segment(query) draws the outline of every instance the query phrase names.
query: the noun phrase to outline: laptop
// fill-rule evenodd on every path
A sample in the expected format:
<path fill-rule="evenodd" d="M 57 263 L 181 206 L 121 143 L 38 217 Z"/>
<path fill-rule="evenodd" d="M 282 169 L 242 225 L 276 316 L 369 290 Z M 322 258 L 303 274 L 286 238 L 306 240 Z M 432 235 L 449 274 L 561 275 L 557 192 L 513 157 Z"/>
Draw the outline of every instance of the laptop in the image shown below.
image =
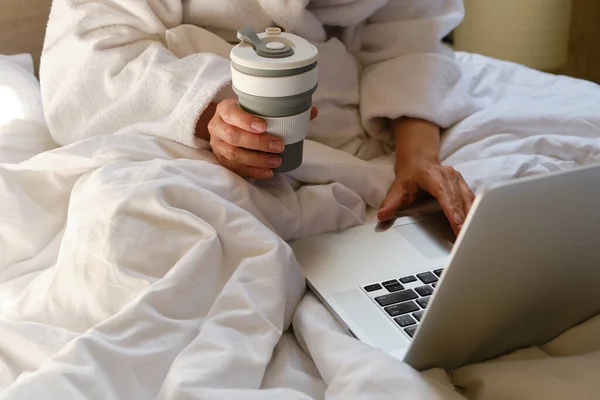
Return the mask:
<path fill-rule="evenodd" d="M 385 226 L 375 223 L 336 232 L 302 238 L 290 243 L 297 259 L 303 267 L 309 287 L 354 337 L 402 360 L 419 371 L 435 367 L 451 369 L 493 358 L 521 348 L 544 344 L 566 330 L 600 313 L 600 165 L 521 179 L 493 186 L 478 195 L 460 234 L 456 240 L 444 215 L 438 210 L 399 218 Z"/>

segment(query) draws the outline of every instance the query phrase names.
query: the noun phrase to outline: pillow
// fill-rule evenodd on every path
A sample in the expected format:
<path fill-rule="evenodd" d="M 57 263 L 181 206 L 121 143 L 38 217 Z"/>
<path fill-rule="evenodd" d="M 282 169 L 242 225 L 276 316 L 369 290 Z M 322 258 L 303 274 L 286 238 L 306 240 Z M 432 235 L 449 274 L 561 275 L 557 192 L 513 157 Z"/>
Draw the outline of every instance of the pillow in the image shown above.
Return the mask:
<path fill-rule="evenodd" d="M 5 162 L 14 163 L 23 161 L 38 153 L 57 147 L 48 132 L 43 111 L 40 87 L 39 83 L 34 74 L 34 67 L 32 55 L 27 54 L 19 54 L 10 56 L 0 55 L 0 163 Z"/>
<path fill-rule="evenodd" d="M 19 119 L 32 120 L 43 120 L 43 113 L 41 102 L 40 86 L 34 75 L 33 59 L 30 55 L 20 54 L 21 55 L 10 56 L 0 55 L 0 128 L 14 120 Z"/>

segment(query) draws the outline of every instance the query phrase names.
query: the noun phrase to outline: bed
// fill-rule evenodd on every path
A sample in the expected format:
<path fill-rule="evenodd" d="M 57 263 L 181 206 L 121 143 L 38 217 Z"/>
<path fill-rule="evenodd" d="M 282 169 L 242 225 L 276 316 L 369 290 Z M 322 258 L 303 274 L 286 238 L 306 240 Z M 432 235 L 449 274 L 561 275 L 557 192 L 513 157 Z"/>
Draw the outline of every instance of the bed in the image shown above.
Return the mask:
<path fill-rule="evenodd" d="M 34 63 L 38 58 L 49 1 L 24 2 L 0 0 L 0 53 L 27 53 L 33 55 L 0 58 L 0 259 L 0 399 L 64 398 L 111 399 L 234 399 L 388 399 L 596 399 L 600 390 L 600 317 L 593 318 L 544 345 L 521 350 L 498 359 L 452 371 L 433 370 L 419 373 L 397 360 L 350 337 L 314 296 L 306 292 L 302 271 L 285 241 L 295 237 L 354 226 L 370 219 L 369 207 L 386 189 L 392 174 L 391 160 L 366 163 L 337 150 L 308 141 L 304 166 L 289 176 L 252 186 L 208 161 L 211 155 L 148 136 L 124 134 L 93 138 L 58 148 L 45 125 Z M 445 163 L 456 167 L 477 192 L 491 183 L 600 162 L 600 87 L 589 82 L 546 74 L 474 54 L 458 53 L 460 64 L 474 77 L 471 91 L 485 100 L 488 106 L 445 132 L 441 151 Z"/>

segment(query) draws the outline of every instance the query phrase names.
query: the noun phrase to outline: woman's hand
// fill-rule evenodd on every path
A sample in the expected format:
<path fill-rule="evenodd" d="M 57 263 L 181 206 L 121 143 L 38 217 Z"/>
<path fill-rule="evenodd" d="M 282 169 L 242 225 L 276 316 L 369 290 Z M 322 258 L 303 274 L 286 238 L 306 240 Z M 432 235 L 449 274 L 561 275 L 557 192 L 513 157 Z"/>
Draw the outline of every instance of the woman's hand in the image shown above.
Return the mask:
<path fill-rule="evenodd" d="M 379 210 L 378 218 L 381 222 L 393 219 L 396 212 L 411 205 L 416 201 L 425 196 L 430 195 L 436 198 L 456 234 L 458 234 L 474 201 L 475 196 L 459 172 L 451 167 L 442 165 L 439 160 L 440 134 L 440 128 L 431 122 L 408 118 L 401 118 L 392 122 L 396 140 L 396 177 L 387 194 Z"/>
<path fill-rule="evenodd" d="M 475 198 L 473 193 L 459 172 L 448 166 L 442 166 L 440 163 L 425 161 L 405 165 L 396 171 L 396 178 L 389 190 L 387 195 L 380 208 L 378 215 L 379 220 L 384 221 L 392 219 L 397 211 L 407 207 L 428 194 L 436 198 L 449 221 L 454 231 L 458 235 Z"/>
<path fill-rule="evenodd" d="M 213 151 L 219 162 L 225 167 L 243 177 L 258 179 L 268 179 L 273 177 L 273 169 L 279 167 L 282 161 L 278 153 L 283 152 L 285 146 L 282 140 L 274 136 L 264 133 L 266 129 L 265 121 L 242 110 L 235 99 L 227 99 L 218 104 L 212 118 L 208 124 L 209 141 Z M 315 118 L 318 112 L 314 107 L 311 114 L 311 119 Z"/>

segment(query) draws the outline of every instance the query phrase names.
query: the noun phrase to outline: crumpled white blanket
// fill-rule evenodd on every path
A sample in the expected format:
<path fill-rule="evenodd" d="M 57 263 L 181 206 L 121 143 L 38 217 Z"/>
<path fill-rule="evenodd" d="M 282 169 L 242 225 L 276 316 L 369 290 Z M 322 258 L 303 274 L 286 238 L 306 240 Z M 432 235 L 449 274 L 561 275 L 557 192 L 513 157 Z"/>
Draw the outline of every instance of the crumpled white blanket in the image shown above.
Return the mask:
<path fill-rule="evenodd" d="M 366 208 L 378 206 L 392 178 L 391 159 L 383 158 L 368 163 L 315 142 L 307 142 L 305 164 L 298 170 L 265 183 L 249 183 L 217 165 L 212 154 L 149 135 L 119 134 L 86 139 L 58 149 L 48 150 L 21 162 L 0 163 L 0 399 L 58 398 L 63 399 L 323 399 L 531 399 L 596 398 L 600 390 L 600 317 L 580 325 L 541 348 L 531 348 L 491 362 L 461 368 L 449 376 L 439 369 L 420 373 L 397 360 L 348 336 L 320 303 L 305 291 L 302 271 L 285 241 L 296 237 L 353 226 L 367 220 Z M 600 88 L 594 84 L 548 75 L 475 55 L 458 54 L 459 62 L 475 77 L 470 91 L 485 100 L 486 108 L 453 127 L 444 136 L 442 152 L 445 163 L 456 166 L 476 191 L 488 184 L 516 177 L 567 169 L 600 161 Z M 11 133 L 3 132 L 3 145 L 11 142 Z"/>

